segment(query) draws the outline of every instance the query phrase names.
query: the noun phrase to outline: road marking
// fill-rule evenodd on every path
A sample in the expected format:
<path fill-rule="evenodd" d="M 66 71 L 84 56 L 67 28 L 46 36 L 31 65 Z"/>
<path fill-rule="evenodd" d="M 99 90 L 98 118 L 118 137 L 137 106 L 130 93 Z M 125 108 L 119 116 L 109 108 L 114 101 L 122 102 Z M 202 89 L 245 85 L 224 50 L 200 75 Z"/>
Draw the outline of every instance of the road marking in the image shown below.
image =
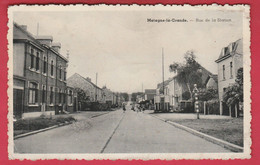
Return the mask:
<path fill-rule="evenodd" d="M 113 136 L 118 128 L 125 115 L 125 114 L 124 112 L 119 122 L 114 130 L 111 135 L 102 149 L 100 153 L 104 153 L 104 151 L 108 145 Z"/>

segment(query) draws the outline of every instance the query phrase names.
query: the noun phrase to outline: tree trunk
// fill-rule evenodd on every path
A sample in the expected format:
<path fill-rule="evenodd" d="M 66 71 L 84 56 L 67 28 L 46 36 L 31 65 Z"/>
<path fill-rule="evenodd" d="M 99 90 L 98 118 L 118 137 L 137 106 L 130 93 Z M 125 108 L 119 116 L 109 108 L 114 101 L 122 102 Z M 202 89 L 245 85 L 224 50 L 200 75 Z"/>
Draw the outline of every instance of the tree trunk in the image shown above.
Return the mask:
<path fill-rule="evenodd" d="M 238 118 L 238 111 L 239 107 L 238 109 L 238 103 L 236 103 L 235 106 L 235 117 Z"/>
<path fill-rule="evenodd" d="M 206 101 L 204 101 L 204 115 L 206 115 L 206 109 L 207 111 L 206 107 L 207 109 L 206 105 Z"/>

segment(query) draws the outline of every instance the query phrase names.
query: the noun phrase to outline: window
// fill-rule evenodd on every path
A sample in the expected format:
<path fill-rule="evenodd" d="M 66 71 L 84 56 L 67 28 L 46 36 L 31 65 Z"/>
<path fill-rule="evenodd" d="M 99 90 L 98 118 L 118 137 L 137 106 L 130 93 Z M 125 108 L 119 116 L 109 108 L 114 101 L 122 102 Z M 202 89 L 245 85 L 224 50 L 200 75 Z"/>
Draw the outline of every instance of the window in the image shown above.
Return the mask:
<path fill-rule="evenodd" d="M 225 65 L 223 65 L 223 80 L 225 80 Z"/>
<path fill-rule="evenodd" d="M 50 104 L 53 104 L 54 102 L 54 88 L 52 87 L 50 87 Z"/>
<path fill-rule="evenodd" d="M 40 70 L 39 69 L 39 63 L 40 61 L 39 52 L 37 52 L 36 61 L 36 71 Z"/>
<path fill-rule="evenodd" d="M 43 71 L 44 74 L 46 74 L 47 70 L 47 61 L 45 56 L 44 58 Z"/>
<path fill-rule="evenodd" d="M 46 103 L 46 86 L 43 86 L 42 89 L 42 103 Z"/>
<path fill-rule="evenodd" d="M 60 64 L 59 69 L 59 79 L 63 78 L 62 77 L 61 73 L 62 75 L 62 69 Z"/>
<path fill-rule="evenodd" d="M 66 68 L 64 68 L 64 81 L 66 81 L 66 77 L 67 71 L 66 73 Z"/>
<path fill-rule="evenodd" d="M 53 59 L 51 62 L 51 76 L 53 76 L 54 72 L 54 68 Z"/>
<path fill-rule="evenodd" d="M 34 68 L 34 50 L 32 49 L 31 48 L 31 52 L 30 56 L 31 60 L 31 64 L 30 68 Z"/>
<path fill-rule="evenodd" d="M 38 95 L 38 91 L 37 87 L 38 89 L 38 84 L 36 83 L 29 83 L 29 104 L 36 104 L 38 100 L 37 101 Z"/>
<path fill-rule="evenodd" d="M 233 64 L 234 63 L 230 62 L 230 78 L 233 78 Z"/>

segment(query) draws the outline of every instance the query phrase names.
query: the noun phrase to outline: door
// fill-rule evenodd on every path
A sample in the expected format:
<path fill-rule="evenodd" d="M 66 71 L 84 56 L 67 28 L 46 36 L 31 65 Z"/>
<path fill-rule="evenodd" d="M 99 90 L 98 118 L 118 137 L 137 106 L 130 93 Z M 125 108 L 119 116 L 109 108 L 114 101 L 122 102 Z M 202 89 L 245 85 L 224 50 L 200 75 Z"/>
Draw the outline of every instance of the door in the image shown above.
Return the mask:
<path fill-rule="evenodd" d="M 165 98 L 163 97 L 161 97 L 160 101 L 161 109 L 159 110 L 164 110 L 165 108 Z"/>
<path fill-rule="evenodd" d="M 13 114 L 16 118 L 20 118 L 22 117 L 23 109 L 23 95 L 24 91 L 21 89 L 13 89 Z"/>
<path fill-rule="evenodd" d="M 77 99 L 78 98 L 74 97 L 73 106 L 73 111 L 76 112 L 77 110 Z"/>

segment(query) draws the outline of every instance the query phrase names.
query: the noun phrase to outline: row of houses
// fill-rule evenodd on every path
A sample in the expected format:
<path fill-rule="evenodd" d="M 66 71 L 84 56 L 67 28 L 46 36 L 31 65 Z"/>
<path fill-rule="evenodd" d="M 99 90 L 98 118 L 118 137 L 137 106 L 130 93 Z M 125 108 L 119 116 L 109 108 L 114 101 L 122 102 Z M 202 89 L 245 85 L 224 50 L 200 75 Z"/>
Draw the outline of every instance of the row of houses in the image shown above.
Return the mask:
<path fill-rule="evenodd" d="M 94 102 L 106 103 L 109 107 L 117 106 L 121 106 L 122 104 L 125 100 L 119 93 L 116 93 L 112 91 L 105 86 L 104 86 L 101 88 L 99 87 L 91 81 L 91 78 L 87 77 L 86 78 L 77 73 L 76 73 L 67 79 L 67 84 L 75 89 L 78 88 L 84 91 L 87 97 L 87 101 Z"/>
<path fill-rule="evenodd" d="M 222 49 L 219 58 L 215 61 L 218 66 L 218 74 L 213 74 L 206 69 L 200 65 L 200 69 L 202 82 L 205 89 L 213 89 L 218 91 L 219 107 L 219 113 L 217 114 L 224 115 L 231 115 L 232 111 L 235 107 L 228 107 L 224 101 L 223 103 L 223 95 L 228 87 L 229 86 L 235 83 L 236 75 L 239 68 L 243 67 L 243 41 L 244 40 L 240 39 L 231 43 Z M 186 99 L 183 94 L 188 91 L 188 90 L 185 84 L 180 84 L 177 80 L 177 76 L 174 76 L 163 82 L 158 84 L 156 90 L 145 90 L 144 94 L 139 96 L 139 101 L 153 100 L 155 103 L 155 108 L 160 109 L 160 106 L 164 106 L 163 108 L 169 109 L 173 109 L 179 106 L 182 101 Z M 161 105 L 160 102 L 163 102 L 167 104 Z M 148 99 L 147 95 L 151 95 Z"/>
<path fill-rule="evenodd" d="M 75 74 L 67 79 L 68 59 L 63 56 L 60 52 L 61 44 L 57 42 L 53 42 L 53 36 L 36 36 L 30 33 L 25 25 L 19 25 L 14 22 L 13 25 L 13 70 L 11 70 L 13 73 L 13 115 L 17 118 L 24 118 L 35 117 L 43 115 L 53 115 L 61 113 L 65 113 L 78 111 L 81 108 L 78 103 L 78 96 L 76 88 L 80 88 L 84 90 L 89 97 L 89 101 L 104 102 L 108 102 L 111 104 L 122 104 L 123 98 L 117 94 L 115 94 L 106 88 L 101 88 L 92 83 L 89 78 L 84 78 L 78 74 Z"/>

